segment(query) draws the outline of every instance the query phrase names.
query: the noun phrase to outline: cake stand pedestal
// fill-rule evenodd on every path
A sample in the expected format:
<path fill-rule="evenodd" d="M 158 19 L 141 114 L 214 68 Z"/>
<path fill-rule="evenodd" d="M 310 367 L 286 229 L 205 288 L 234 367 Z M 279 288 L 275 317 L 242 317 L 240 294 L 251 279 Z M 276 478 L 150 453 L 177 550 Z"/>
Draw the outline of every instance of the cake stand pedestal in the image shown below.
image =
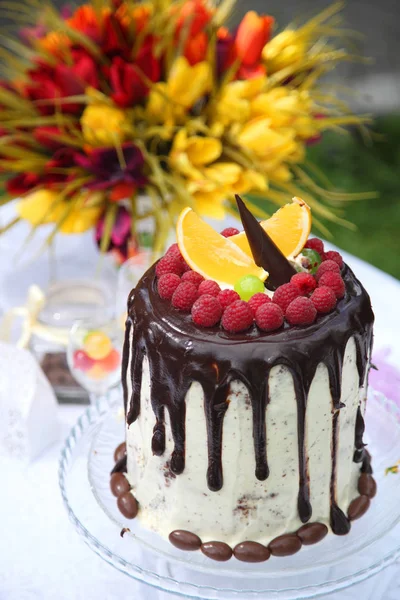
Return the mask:
<path fill-rule="evenodd" d="M 99 404 L 88 408 L 71 431 L 65 443 L 60 459 L 59 480 L 63 501 L 73 524 L 90 548 L 108 563 L 133 578 L 164 592 L 170 592 L 185 598 L 226 599 L 301 600 L 311 598 L 322 598 L 336 591 L 340 600 L 353 597 L 345 590 L 380 572 L 400 558 L 400 475 L 385 475 L 385 468 L 400 460 L 400 408 L 380 394 L 370 391 L 366 423 L 368 447 L 373 457 L 374 476 L 378 485 L 378 493 L 366 515 L 354 523 L 349 536 L 339 537 L 330 535 L 317 545 L 303 548 L 296 556 L 278 559 L 273 557 L 265 563 L 255 564 L 240 563 L 233 558 L 226 563 L 215 563 L 199 553 L 182 553 L 157 535 L 142 528 L 138 522 L 126 520 L 118 511 L 115 500 L 109 489 L 109 472 L 113 465 L 113 451 L 124 437 L 124 421 L 119 402 L 113 405 Z M 121 538 L 121 528 L 130 529 Z"/>

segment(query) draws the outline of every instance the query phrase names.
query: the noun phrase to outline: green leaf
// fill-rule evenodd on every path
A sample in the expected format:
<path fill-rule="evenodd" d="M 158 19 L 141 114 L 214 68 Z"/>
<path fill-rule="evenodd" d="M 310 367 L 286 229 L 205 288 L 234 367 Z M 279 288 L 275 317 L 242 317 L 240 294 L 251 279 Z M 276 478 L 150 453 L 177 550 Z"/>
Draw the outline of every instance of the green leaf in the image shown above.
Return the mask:
<path fill-rule="evenodd" d="M 110 242 L 113 228 L 116 221 L 118 209 L 118 203 L 110 203 L 106 210 L 104 221 L 104 228 L 101 240 L 100 247 L 101 252 L 105 253 L 108 249 Z"/>

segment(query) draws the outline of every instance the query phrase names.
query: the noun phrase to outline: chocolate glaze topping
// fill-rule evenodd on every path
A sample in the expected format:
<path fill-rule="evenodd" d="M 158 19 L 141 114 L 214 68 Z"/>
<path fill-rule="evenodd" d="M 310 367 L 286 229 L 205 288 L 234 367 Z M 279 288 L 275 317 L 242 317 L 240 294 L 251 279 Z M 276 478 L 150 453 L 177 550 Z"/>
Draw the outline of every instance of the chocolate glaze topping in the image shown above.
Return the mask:
<path fill-rule="evenodd" d="M 336 470 L 337 424 L 340 408 L 342 366 L 346 345 L 351 336 L 355 339 L 360 387 L 364 383 L 372 339 L 373 316 L 369 296 L 349 268 L 345 265 L 342 273 L 346 286 L 346 294 L 331 314 L 319 317 L 314 324 L 306 327 L 290 327 L 286 324 L 280 331 L 272 333 L 261 332 L 255 325 L 246 332 L 233 334 L 218 327 L 199 329 L 192 321 L 190 316 L 174 309 L 169 302 L 160 298 L 156 288 L 155 266 L 153 265 L 130 294 L 123 364 L 123 379 L 128 425 L 139 417 L 143 358 L 148 357 L 151 380 L 151 402 L 155 417 L 155 425 L 151 444 L 154 454 L 161 455 L 165 452 L 164 410 L 169 411 L 174 447 L 170 463 L 171 471 L 178 475 L 185 469 L 185 397 L 193 381 L 199 382 L 204 391 L 204 405 L 207 428 L 208 458 L 207 482 L 210 490 L 217 491 L 223 486 L 222 457 L 222 443 L 224 416 L 229 408 L 228 398 L 232 381 L 239 380 L 247 387 L 253 411 L 253 433 L 256 462 L 255 477 L 262 481 L 268 477 L 265 416 L 269 397 L 268 382 L 271 369 L 279 365 L 288 368 L 293 378 L 298 410 L 299 480 L 298 507 L 300 519 L 305 524 L 312 516 L 305 448 L 305 419 L 308 393 L 318 365 L 323 362 L 328 369 L 332 402 L 333 423 L 331 501 L 331 525 L 334 533 L 344 533 L 349 527 L 349 521 L 336 504 L 335 477 Z M 357 459 L 365 462 L 368 458 L 362 444 L 361 411 L 356 426 L 355 444 Z M 127 374 L 132 381 L 132 394 L 128 399 Z"/>

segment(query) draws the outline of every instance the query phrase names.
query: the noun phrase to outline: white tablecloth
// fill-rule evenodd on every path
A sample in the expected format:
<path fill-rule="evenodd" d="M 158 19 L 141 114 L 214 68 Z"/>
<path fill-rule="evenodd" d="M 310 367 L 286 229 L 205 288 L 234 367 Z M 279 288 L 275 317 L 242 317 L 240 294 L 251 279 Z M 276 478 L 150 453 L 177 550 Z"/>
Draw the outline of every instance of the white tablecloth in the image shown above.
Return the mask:
<path fill-rule="evenodd" d="M 59 453 L 63 440 L 84 408 L 75 406 L 60 406 L 59 413 L 62 433 L 58 443 L 32 464 L 26 467 L 8 457 L 0 457 L 0 600 L 118 600 L 122 599 L 163 600 L 167 595 L 151 589 L 123 575 L 104 562 L 87 547 L 75 532 L 66 515 L 58 488 L 57 473 Z M 353 257 L 345 256 L 347 260 L 370 293 L 376 315 L 376 348 L 391 345 L 394 351 L 392 359 L 400 364 L 400 321 L 395 310 L 400 304 L 400 282 Z M 399 569 L 394 565 L 383 573 L 354 588 L 329 597 L 335 600 L 353 600 L 359 598 L 366 600 L 400 600 Z M 0 304 L 9 304 L 9 298 L 15 290 L 10 290 L 9 274 L 13 266 L 5 257 L 4 244 L 10 243 L 9 239 L 0 242 Z M 14 281 L 16 288 L 27 283 Z M 0 365 L 0 377 L 6 376 Z M 4 289 L 4 281 L 8 282 L 8 288 Z"/>

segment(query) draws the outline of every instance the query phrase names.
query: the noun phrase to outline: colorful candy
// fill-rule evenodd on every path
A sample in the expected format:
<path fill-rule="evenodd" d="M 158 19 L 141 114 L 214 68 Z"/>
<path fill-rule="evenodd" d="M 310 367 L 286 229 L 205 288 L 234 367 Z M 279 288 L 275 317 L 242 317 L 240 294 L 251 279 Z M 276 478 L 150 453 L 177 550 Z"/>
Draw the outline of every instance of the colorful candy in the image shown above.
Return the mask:
<path fill-rule="evenodd" d="M 73 358 L 73 364 L 75 368 L 86 372 L 90 370 L 94 366 L 95 362 L 92 358 L 90 358 L 86 352 L 82 350 L 75 350 Z"/>
<path fill-rule="evenodd" d="M 92 331 L 87 334 L 84 340 L 84 349 L 89 357 L 95 360 L 101 360 L 107 357 L 110 353 L 112 349 L 112 342 L 110 338 L 104 333 L 100 331 Z"/>
<path fill-rule="evenodd" d="M 121 359 L 120 354 L 116 349 L 112 349 L 109 355 L 97 363 L 107 372 L 111 372 L 119 368 Z"/>

